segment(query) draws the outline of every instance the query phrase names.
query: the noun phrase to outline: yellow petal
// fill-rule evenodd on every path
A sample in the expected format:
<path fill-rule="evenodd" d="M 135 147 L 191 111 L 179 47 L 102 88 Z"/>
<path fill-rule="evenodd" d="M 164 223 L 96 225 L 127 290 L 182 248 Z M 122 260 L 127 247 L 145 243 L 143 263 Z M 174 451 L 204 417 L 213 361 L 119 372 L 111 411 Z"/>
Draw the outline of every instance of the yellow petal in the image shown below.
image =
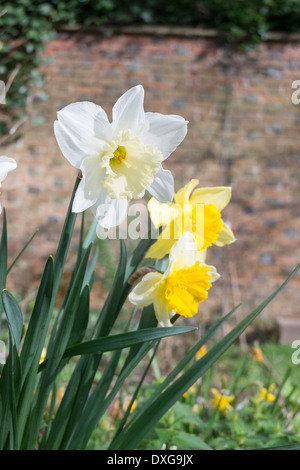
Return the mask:
<path fill-rule="evenodd" d="M 215 241 L 215 245 L 219 246 L 223 246 L 227 244 L 233 243 L 236 239 L 233 233 L 229 227 L 224 223 L 222 227 L 218 237 Z"/>
<path fill-rule="evenodd" d="M 192 192 L 195 187 L 199 184 L 199 180 L 197 179 L 193 179 L 188 183 L 176 193 L 175 192 L 174 197 L 175 203 L 180 204 L 182 207 L 185 204 L 189 203 L 189 199 Z"/>
<path fill-rule="evenodd" d="M 164 229 L 159 236 L 156 242 L 151 246 L 146 255 L 146 258 L 154 258 L 161 259 L 169 253 L 172 247 L 177 240 L 174 237 L 174 223 L 172 222 L 169 226 Z"/>
<path fill-rule="evenodd" d="M 190 202 L 192 203 L 196 203 L 215 204 L 219 212 L 220 212 L 226 207 L 229 202 L 231 198 L 231 187 L 221 186 L 219 187 L 209 187 L 199 188 L 195 189 L 191 197 Z"/>
<path fill-rule="evenodd" d="M 274 394 L 270 393 L 268 393 L 267 396 L 267 400 L 268 402 L 272 402 L 275 401 L 275 397 L 276 398 Z"/>
<path fill-rule="evenodd" d="M 260 390 L 259 399 L 263 400 L 264 399 L 266 398 L 268 392 L 267 388 L 263 387 Z"/>
<path fill-rule="evenodd" d="M 152 197 L 148 204 L 148 209 L 150 214 L 151 220 L 155 228 L 159 229 L 158 228 L 162 226 L 168 226 L 174 219 L 174 218 L 178 216 L 180 212 L 180 208 L 179 208 L 173 203 L 161 203 Z"/>
<path fill-rule="evenodd" d="M 200 347 L 200 348 L 197 352 L 195 356 L 196 361 L 197 360 L 203 357 L 207 352 L 207 348 L 206 344 L 205 344 Z"/>

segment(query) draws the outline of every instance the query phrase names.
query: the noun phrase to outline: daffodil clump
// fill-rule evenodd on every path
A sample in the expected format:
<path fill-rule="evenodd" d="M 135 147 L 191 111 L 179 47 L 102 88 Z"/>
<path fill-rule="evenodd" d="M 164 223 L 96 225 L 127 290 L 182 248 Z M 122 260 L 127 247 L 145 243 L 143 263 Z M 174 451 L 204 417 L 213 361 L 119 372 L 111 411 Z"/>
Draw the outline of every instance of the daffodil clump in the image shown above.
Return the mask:
<path fill-rule="evenodd" d="M 109 450 L 136 449 L 160 420 L 177 403 L 182 418 L 168 422 L 168 429 L 183 420 L 184 413 L 191 404 L 193 414 L 201 412 L 201 417 L 188 416 L 184 432 L 176 435 L 166 445 L 166 432 L 159 448 L 185 447 L 187 435 L 193 424 L 199 425 L 199 431 L 187 448 L 194 444 L 203 449 L 211 448 L 204 440 L 212 435 L 213 420 L 205 415 L 211 412 L 226 426 L 237 412 L 236 392 L 230 388 L 227 395 L 214 386 L 212 403 L 208 406 L 210 386 L 204 374 L 238 338 L 279 291 L 282 286 L 207 351 L 206 343 L 229 316 L 224 316 L 190 348 L 185 350 L 182 358 L 160 383 L 155 383 L 149 399 L 143 402 L 141 392 L 151 365 L 159 369 L 158 361 L 153 360 L 162 339 L 192 332 L 196 327 L 176 324 L 178 318 L 189 319 L 196 316 L 220 275 L 217 268 L 210 261 L 210 247 L 222 247 L 235 241 L 235 236 L 221 214 L 231 200 L 231 188 L 226 186 L 202 187 L 198 179 L 193 179 L 175 192 L 173 174 L 164 167 L 164 162 L 185 138 L 188 123 L 183 117 L 144 111 L 144 88 L 139 84 L 124 93 L 113 106 L 111 121 L 101 106 L 87 101 L 70 104 L 59 111 L 54 126 L 54 133 L 63 155 L 76 170 L 76 179 L 55 255 L 47 257 L 36 297 L 24 315 L 22 305 L 7 288 L 7 278 L 27 247 L 33 240 L 34 234 L 9 266 L 9 241 L 6 211 L 1 215 L 0 264 L 0 320 L 5 314 L 8 342 L 3 364 L 3 341 L 0 342 L 0 450 L 81 450 L 86 448 L 100 421 L 101 435 L 111 409 L 114 422 L 102 447 Z M 94 284 L 98 259 L 97 240 L 102 230 L 108 232 L 126 221 L 134 201 L 146 197 L 150 200 L 145 208 L 147 221 L 151 219 L 151 236 L 140 240 L 128 256 L 128 245 L 120 235 L 120 258 L 111 288 L 98 313 L 90 315 L 90 294 Z M 262 386 L 254 404 L 259 414 L 265 408 L 278 409 L 279 392 Z M 88 210 L 93 214 L 92 222 L 86 231 L 87 220 L 82 213 L 80 231 L 72 272 L 65 275 L 66 262 L 74 251 L 73 235 L 78 214 Z M 0 185 L 17 164 L 12 158 L 0 156 Z M 119 321 L 125 303 L 128 299 L 133 304 L 130 320 Z M 261 351 L 254 349 L 257 365 L 265 366 Z M 143 374 L 135 373 L 136 368 L 144 367 L 144 360 L 148 361 Z M 204 392 L 197 403 L 193 398 L 201 392 L 203 386 Z M 130 327 L 139 315 L 137 328 Z M 164 361 L 166 367 L 173 368 L 168 361 Z M 285 283 L 298 271 L 298 266 Z M 157 233 L 153 237 L 152 226 Z"/>
<path fill-rule="evenodd" d="M 58 112 L 58 119 L 54 125 L 55 135 L 63 154 L 72 165 L 80 171 L 81 181 L 76 192 L 72 208 L 73 212 L 81 212 L 90 208 L 101 227 L 108 229 L 120 225 L 127 215 L 129 201 L 142 198 L 147 190 L 152 196 L 147 206 L 155 229 L 162 229 L 161 234 L 148 250 L 147 257 L 159 259 L 169 256 L 169 264 L 165 273 L 156 272 L 148 273 L 130 294 L 129 299 L 134 305 L 143 306 L 153 304 L 158 322 L 161 326 L 170 326 L 172 317 L 176 314 L 186 317 L 191 317 L 197 314 L 199 304 L 206 299 L 212 283 L 219 278 L 216 268 L 205 263 L 207 248 L 214 244 L 220 246 L 233 242 L 235 238 L 230 228 L 222 219 L 221 212 L 231 200 L 231 187 L 196 188 L 200 182 L 195 178 L 174 194 L 174 180 L 170 171 L 163 169 L 162 164 L 182 141 L 186 135 L 188 122 L 182 116 L 143 112 L 144 90 L 140 84 L 130 89 L 119 98 L 112 109 L 112 122 L 109 122 L 107 115 L 101 107 L 90 102 L 74 103 L 67 106 Z"/>

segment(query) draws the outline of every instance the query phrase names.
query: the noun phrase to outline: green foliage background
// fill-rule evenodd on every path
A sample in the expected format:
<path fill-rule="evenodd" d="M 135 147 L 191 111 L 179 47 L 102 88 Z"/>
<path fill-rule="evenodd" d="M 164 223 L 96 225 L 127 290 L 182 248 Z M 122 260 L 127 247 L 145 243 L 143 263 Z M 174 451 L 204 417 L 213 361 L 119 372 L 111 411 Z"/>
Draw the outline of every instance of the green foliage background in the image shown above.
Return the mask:
<path fill-rule="evenodd" d="M 296 32 L 300 30 L 300 0 L 209 0 L 180 0 L 165 2 L 158 0 L 125 0 L 121 2 L 116 0 L 23 0 L 7 1 L 3 0 L 0 5 L 0 79 L 6 83 L 12 81 L 7 98 L 5 110 L 6 117 L 0 117 L 0 137 L 8 133 L 14 123 L 23 117 L 32 82 L 42 84 L 42 78 L 37 70 L 41 60 L 39 54 L 47 41 L 53 37 L 61 24 L 75 24 L 87 27 L 105 25 L 178 25 L 217 29 L 227 42 L 234 42 L 245 47 L 259 43 L 265 39 L 267 32 L 277 30 L 288 32 Z"/>

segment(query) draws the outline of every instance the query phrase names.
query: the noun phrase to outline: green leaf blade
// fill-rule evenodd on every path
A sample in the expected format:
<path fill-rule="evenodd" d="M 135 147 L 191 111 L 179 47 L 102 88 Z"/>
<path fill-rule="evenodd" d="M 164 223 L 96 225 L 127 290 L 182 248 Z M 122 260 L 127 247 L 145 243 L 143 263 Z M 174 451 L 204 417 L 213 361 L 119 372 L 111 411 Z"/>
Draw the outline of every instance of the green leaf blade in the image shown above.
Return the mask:
<path fill-rule="evenodd" d="M 21 339 L 23 326 L 23 317 L 20 309 L 17 302 L 9 291 L 3 289 L 2 295 L 2 299 L 4 310 L 6 314 L 7 319 L 10 331 L 15 343 L 17 348 L 19 347 Z"/>

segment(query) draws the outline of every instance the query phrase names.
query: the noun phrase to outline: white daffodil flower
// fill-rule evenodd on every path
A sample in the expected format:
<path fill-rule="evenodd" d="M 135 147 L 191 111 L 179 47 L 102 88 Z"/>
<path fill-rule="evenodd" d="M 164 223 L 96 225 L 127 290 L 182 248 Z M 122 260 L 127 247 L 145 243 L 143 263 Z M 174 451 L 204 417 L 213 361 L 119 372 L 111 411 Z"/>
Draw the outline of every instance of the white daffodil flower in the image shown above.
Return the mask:
<path fill-rule="evenodd" d="M 9 172 L 17 168 L 17 164 L 15 160 L 9 157 L 5 156 L 1 156 L 0 159 L 0 193 L 1 191 L 1 184 L 5 179 L 7 176 L 8 172 Z M 2 208 L 0 203 L 0 215 L 2 212 Z"/>
<path fill-rule="evenodd" d="M 190 232 L 185 232 L 171 248 L 168 267 L 164 274 L 157 272 L 153 272 L 147 273 L 137 285 L 133 289 L 129 295 L 129 300 L 135 305 L 143 307 L 153 304 L 154 309 L 158 322 L 160 326 L 171 326 L 170 320 L 175 313 L 187 317 L 191 317 L 197 314 L 199 303 L 206 299 L 212 282 L 216 281 L 220 276 L 217 272 L 215 266 L 209 266 L 205 264 L 205 251 L 198 251 L 194 235 Z"/>
<path fill-rule="evenodd" d="M 112 123 L 103 108 L 91 102 L 79 102 L 68 105 L 58 112 L 58 119 L 54 124 L 54 132 L 62 153 L 73 166 L 81 170 L 82 178 L 75 195 L 72 212 L 82 212 L 90 207 L 101 226 L 109 228 L 119 225 L 126 216 L 129 200 L 143 197 L 146 190 L 161 202 L 171 201 L 174 193 L 174 180 L 170 171 L 163 169 L 162 163 L 184 139 L 187 131 L 187 122 L 182 116 L 143 112 L 144 88 L 140 84 L 130 89 L 119 98 L 112 109 Z"/>

